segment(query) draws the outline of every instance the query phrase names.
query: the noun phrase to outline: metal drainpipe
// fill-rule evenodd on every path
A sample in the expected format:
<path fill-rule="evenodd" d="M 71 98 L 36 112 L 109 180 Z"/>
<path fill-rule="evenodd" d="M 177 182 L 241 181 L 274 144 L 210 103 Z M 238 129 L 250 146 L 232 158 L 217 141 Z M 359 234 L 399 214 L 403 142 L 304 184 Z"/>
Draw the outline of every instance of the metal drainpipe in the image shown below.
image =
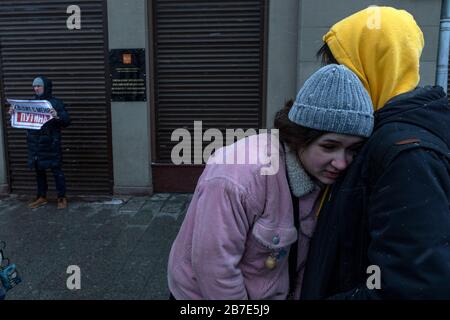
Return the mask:
<path fill-rule="evenodd" d="M 438 63 L 436 77 L 436 85 L 442 86 L 447 93 L 448 85 L 449 52 L 450 42 L 450 0 L 442 0 L 440 27 L 439 49 L 438 58 Z"/>

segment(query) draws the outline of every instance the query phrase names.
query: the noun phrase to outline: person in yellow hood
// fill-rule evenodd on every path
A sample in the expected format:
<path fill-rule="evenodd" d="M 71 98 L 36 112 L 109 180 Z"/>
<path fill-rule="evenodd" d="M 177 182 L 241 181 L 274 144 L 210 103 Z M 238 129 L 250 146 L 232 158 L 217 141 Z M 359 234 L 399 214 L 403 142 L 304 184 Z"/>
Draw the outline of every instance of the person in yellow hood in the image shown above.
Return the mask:
<path fill-rule="evenodd" d="M 419 72 L 420 57 L 424 46 L 424 36 L 411 14 L 403 10 L 399 10 L 389 7 L 377 7 L 373 6 L 359 12 L 335 24 L 322 39 L 330 49 L 334 58 L 341 64 L 345 65 L 358 75 L 371 96 L 375 110 L 382 108 L 388 100 L 398 95 L 412 90 L 418 85 L 420 77 Z"/>
<path fill-rule="evenodd" d="M 324 44 L 317 54 L 325 64 L 335 63 L 345 65 L 357 75 L 371 96 L 375 112 L 375 124 L 373 133 L 344 176 L 333 185 L 330 196 L 320 212 L 308 255 L 302 288 L 301 299 L 450 299 L 450 167 L 449 163 L 450 155 L 450 110 L 444 89 L 438 86 L 419 87 L 420 73 L 420 58 L 424 45 L 423 34 L 411 13 L 390 7 L 369 7 L 339 21 L 323 36 Z"/>

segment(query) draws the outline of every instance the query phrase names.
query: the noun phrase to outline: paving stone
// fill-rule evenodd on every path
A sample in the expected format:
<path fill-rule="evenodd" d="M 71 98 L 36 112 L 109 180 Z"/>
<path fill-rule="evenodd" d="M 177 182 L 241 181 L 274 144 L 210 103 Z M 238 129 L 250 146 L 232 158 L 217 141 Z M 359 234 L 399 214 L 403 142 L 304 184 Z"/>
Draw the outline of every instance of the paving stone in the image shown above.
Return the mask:
<path fill-rule="evenodd" d="M 151 201 L 157 201 L 164 200 L 168 199 L 171 195 L 170 193 L 156 193 L 152 195 L 149 199 Z"/>
<path fill-rule="evenodd" d="M 23 282 L 8 293 L 6 300 L 91 299 L 166 299 L 168 295 L 166 270 L 169 251 L 178 231 L 192 195 L 161 193 L 150 197 L 124 198 L 123 204 L 116 204 L 113 197 L 96 199 L 70 198 L 68 210 L 56 210 L 56 201 L 51 201 L 47 206 L 32 210 L 26 208 L 30 197 L 14 196 L 0 197 L 0 239 L 7 243 L 6 252 L 11 261 L 16 264 Z M 81 267 L 81 290 L 70 291 L 66 286 L 67 279 L 70 275 L 66 273 L 68 266 L 73 264 Z"/>
<path fill-rule="evenodd" d="M 188 204 L 185 197 L 174 196 L 166 200 L 164 204 L 161 208 L 158 214 L 158 216 L 166 215 L 176 219 L 185 212 L 188 206 Z"/>
<path fill-rule="evenodd" d="M 146 200 L 142 199 L 132 199 L 128 201 L 128 202 L 121 206 L 118 212 L 118 214 L 132 215 L 136 214 L 139 210 L 144 204 Z"/>

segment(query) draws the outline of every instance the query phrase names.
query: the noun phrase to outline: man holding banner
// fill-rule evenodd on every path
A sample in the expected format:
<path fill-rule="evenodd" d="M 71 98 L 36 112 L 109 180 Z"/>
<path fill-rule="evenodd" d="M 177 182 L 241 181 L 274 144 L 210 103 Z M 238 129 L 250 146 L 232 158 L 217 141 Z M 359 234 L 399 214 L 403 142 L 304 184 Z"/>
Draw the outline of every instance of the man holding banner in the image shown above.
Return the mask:
<path fill-rule="evenodd" d="M 11 105 L 9 112 L 11 116 L 11 126 L 18 128 L 27 128 L 28 157 L 28 163 L 31 169 L 35 169 L 36 173 L 37 187 L 37 196 L 35 200 L 29 204 L 29 208 L 33 209 L 47 204 L 47 192 L 48 188 L 47 181 L 46 170 L 51 169 L 54 176 L 58 199 L 57 208 L 62 209 L 67 208 L 65 178 L 62 169 L 61 128 L 66 127 L 70 124 L 70 118 L 64 107 L 64 103 L 60 100 L 52 96 L 52 82 L 44 76 L 37 76 L 33 82 L 33 88 L 35 92 L 35 100 L 8 100 Z"/>

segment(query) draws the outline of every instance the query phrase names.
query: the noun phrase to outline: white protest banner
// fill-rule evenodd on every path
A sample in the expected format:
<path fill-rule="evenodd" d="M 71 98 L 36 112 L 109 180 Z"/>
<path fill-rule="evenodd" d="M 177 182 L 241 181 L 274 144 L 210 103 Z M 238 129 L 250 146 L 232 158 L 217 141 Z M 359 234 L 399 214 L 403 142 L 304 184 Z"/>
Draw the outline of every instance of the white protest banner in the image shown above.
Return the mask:
<path fill-rule="evenodd" d="M 11 105 L 14 110 L 11 119 L 11 126 L 15 128 L 32 129 L 38 130 L 48 121 L 53 118 L 50 113 L 50 109 L 52 106 L 50 102 L 46 100 L 19 100 L 7 99 L 8 103 Z"/>

